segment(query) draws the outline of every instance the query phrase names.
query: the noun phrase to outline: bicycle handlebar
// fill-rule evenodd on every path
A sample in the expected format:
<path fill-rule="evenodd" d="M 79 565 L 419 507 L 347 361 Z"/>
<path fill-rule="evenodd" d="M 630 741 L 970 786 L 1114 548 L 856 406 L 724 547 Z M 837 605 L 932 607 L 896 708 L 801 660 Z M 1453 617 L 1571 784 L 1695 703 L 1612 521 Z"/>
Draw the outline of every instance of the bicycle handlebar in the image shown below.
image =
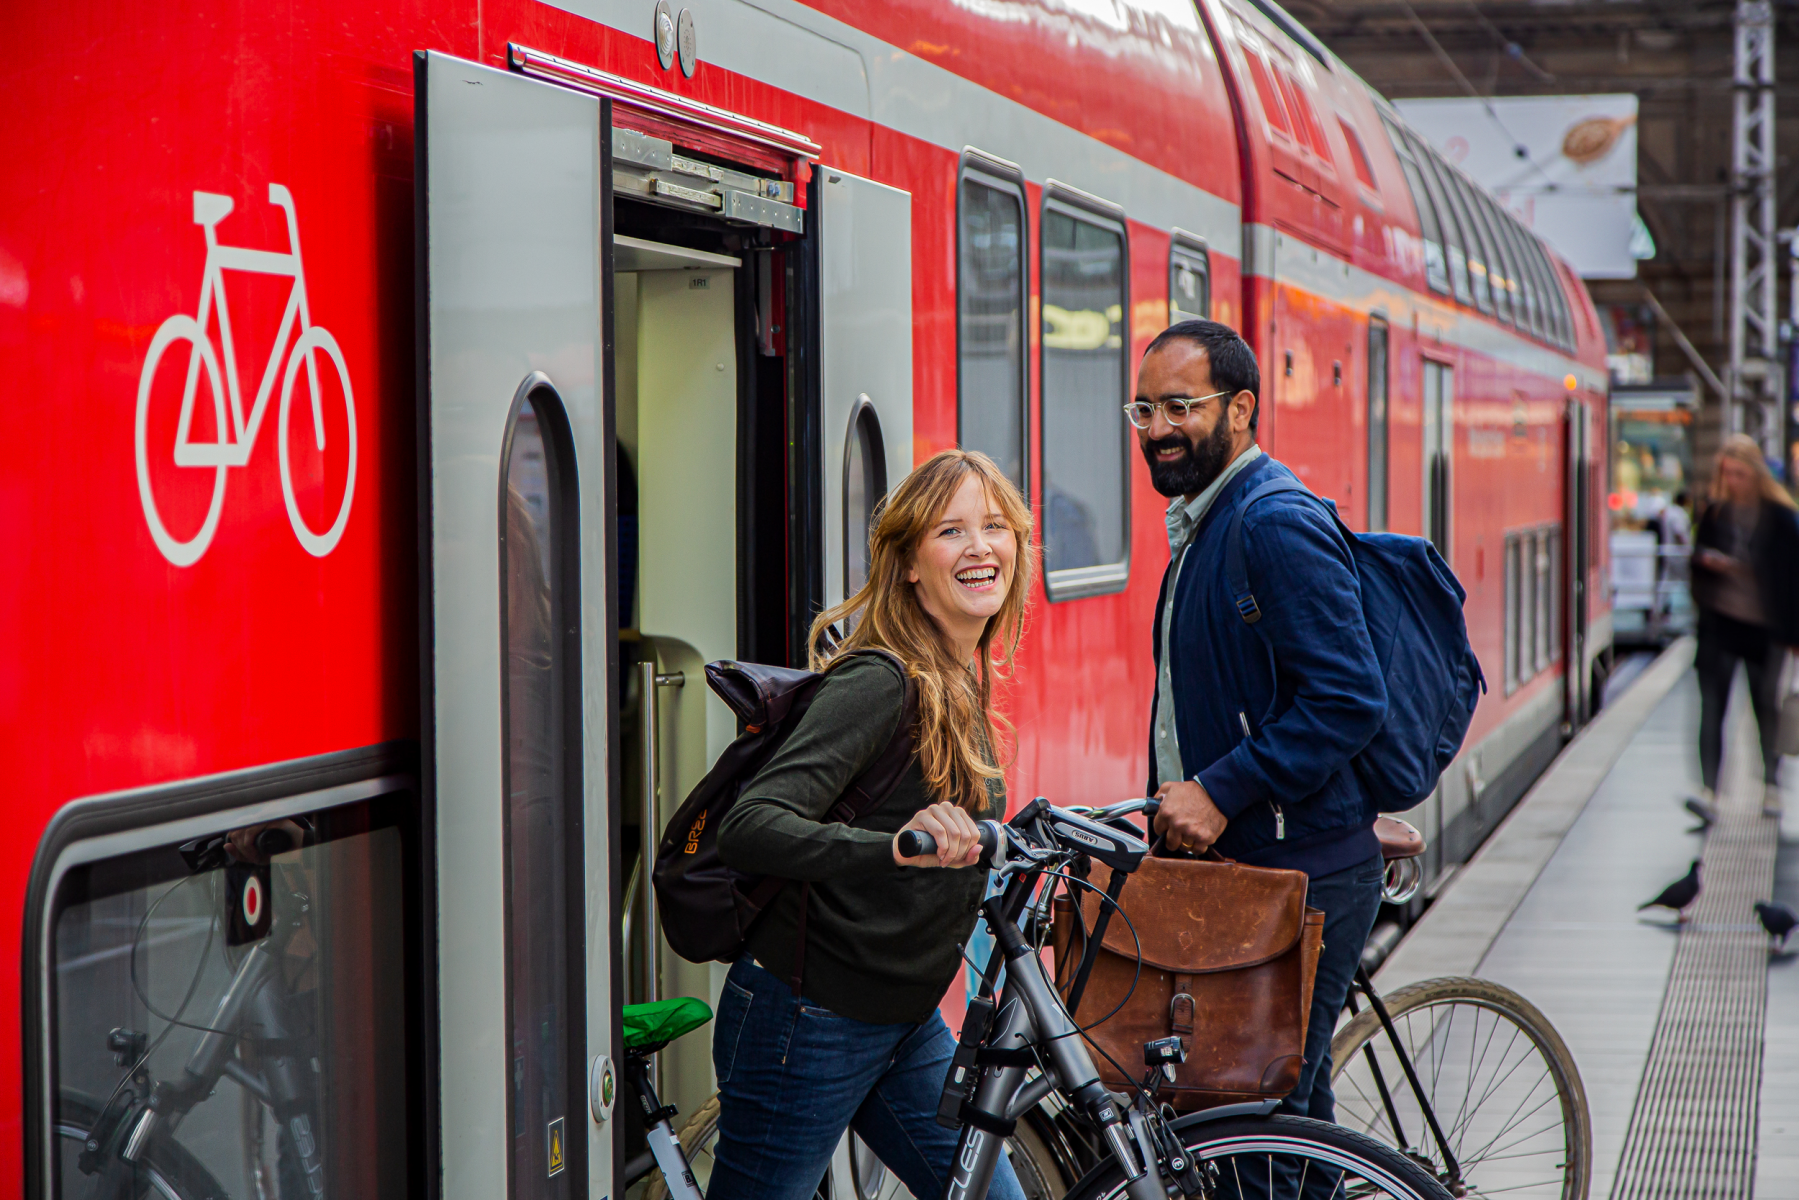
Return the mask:
<path fill-rule="evenodd" d="M 1160 808 L 1156 798 L 1135 798 L 1111 806 L 1057 808 L 1037 799 L 1004 825 L 992 820 L 979 822 L 980 866 L 991 867 L 1006 848 L 1073 850 L 1090 854 L 1130 872 L 1148 847 L 1135 836 L 1109 823 L 1141 812 L 1152 818 Z M 939 848 L 934 836 L 924 830 L 910 829 L 898 833 L 895 846 L 900 857 L 913 858 L 935 855 Z"/>

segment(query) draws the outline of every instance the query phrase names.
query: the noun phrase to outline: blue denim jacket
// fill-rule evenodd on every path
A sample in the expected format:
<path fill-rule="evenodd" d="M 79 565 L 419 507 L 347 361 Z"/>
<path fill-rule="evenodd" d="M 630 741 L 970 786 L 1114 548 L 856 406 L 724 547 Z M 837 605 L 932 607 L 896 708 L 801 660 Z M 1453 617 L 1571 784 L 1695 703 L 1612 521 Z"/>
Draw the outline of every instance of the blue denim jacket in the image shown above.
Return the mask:
<path fill-rule="evenodd" d="M 1251 489 L 1289 469 L 1266 456 L 1231 480 L 1201 522 L 1174 591 L 1170 665 L 1178 740 L 1185 774 L 1201 783 L 1230 822 L 1215 847 L 1221 854 L 1246 863 L 1301 869 L 1316 878 L 1360 863 L 1380 851 L 1371 827 L 1376 814 L 1350 762 L 1380 727 L 1389 699 L 1362 617 L 1359 585 L 1353 555 L 1322 501 L 1306 493 L 1278 493 L 1260 500 L 1243 517 L 1243 546 L 1249 580 L 1263 615 L 1255 627 L 1245 623 L 1236 610 L 1224 569 L 1224 547 L 1231 516 Z M 1154 626 L 1158 669 L 1164 649 L 1160 636 L 1162 606 L 1168 603 L 1166 576 Z"/>

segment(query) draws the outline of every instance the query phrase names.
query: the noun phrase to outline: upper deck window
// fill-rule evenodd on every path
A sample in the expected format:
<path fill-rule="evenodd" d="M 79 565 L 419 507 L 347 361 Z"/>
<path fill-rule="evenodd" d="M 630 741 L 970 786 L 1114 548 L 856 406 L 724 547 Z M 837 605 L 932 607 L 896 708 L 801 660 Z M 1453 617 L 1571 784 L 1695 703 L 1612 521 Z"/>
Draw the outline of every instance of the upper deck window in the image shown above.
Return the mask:
<path fill-rule="evenodd" d="M 1451 202 L 1465 236 L 1466 250 L 1471 289 L 1476 307 L 1484 313 L 1493 313 L 1487 265 L 1488 258 L 1479 229 L 1472 215 L 1471 183 L 1459 172 L 1445 165 L 1442 170 Z"/>
<path fill-rule="evenodd" d="M 1028 495 L 1026 441 L 1028 399 L 1026 358 L 1027 334 L 1026 218 L 1022 174 L 1016 166 L 972 152 L 965 152 L 958 192 L 957 230 L 958 444 L 987 454 Z"/>
<path fill-rule="evenodd" d="M 1053 601 L 1120 590 L 1128 577 L 1129 485 L 1127 424 L 1120 409 L 1129 400 L 1127 254 L 1124 218 L 1113 206 L 1055 184 L 1046 189 L 1041 219 L 1043 540 L 1047 591 Z"/>
<path fill-rule="evenodd" d="M 1414 139 L 1414 153 L 1436 209 L 1443 239 L 1455 298 L 1465 304 L 1472 303 L 1472 293 L 1468 277 L 1465 237 L 1456 213 L 1450 202 L 1444 167 L 1431 149 L 1420 140 Z"/>
<path fill-rule="evenodd" d="M 1383 119 L 1383 124 L 1388 134 L 1390 143 L 1399 161 L 1417 212 L 1424 249 L 1427 283 L 1433 290 L 1443 293 L 1450 292 L 1450 282 L 1435 202 L 1413 157 L 1405 134 L 1389 120 Z"/>
<path fill-rule="evenodd" d="M 1339 116 L 1339 123 L 1349 148 L 1356 178 L 1365 187 L 1371 190 L 1378 190 L 1372 166 L 1365 147 L 1353 125 L 1345 118 Z"/>

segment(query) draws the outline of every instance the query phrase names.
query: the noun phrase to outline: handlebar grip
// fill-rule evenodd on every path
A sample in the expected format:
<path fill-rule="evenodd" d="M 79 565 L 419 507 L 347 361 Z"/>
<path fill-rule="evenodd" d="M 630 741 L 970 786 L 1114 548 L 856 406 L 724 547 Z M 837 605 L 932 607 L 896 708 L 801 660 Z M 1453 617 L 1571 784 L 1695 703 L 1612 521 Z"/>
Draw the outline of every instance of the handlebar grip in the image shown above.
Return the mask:
<path fill-rule="evenodd" d="M 938 854 L 938 846 L 933 836 L 924 830 L 905 830 L 898 834 L 896 843 L 899 855 L 906 858 L 920 857 Z M 980 821 L 978 825 L 978 837 L 982 852 L 978 861 L 983 865 L 990 865 L 994 853 L 999 844 L 1000 833 L 998 823 L 991 821 Z"/>
<path fill-rule="evenodd" d="M 937 845 L 933 836 L 921 830 L 904 830 L 897 836 L 897 847 L 901 857 L 911 858 L 933 855 L 937 852 Z"/>

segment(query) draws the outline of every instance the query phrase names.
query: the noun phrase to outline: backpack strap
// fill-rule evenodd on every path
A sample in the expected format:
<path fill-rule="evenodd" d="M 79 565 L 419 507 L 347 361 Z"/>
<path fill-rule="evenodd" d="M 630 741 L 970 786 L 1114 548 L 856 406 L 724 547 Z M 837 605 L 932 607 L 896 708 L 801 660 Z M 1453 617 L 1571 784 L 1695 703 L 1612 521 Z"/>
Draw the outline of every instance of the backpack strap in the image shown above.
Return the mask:
<path fill-rule="evenodd" d="M 853 780 L 827 814 L 827 821 L 850 824 L 888 798 L 897 786 L 915 756 L 914 732 L 917 716 L 917 685 L 898 656 L 884 649 L 871 648 L 855 652 L 852 656 L 879 656 L 885 658 L 900 671 L 904 686 L 901 717 L 888 744 L 877 758 Z M 799 906 L 790 986 L 796 999 L 801 994 L 806 947 L 806 929 L 811 883 L 802 881 L 799 886 Z"/>
<path fill-rule="evenodd" d="M 1225 556 L 1226 577 L 1236 609 L 1246 624 L 1254 625 L 1261 619 L 1262 611 L 1251 591 L 1242 546 L 1242 521 L 1245 510 L 1256 501 L 1265 496 L 1282 492 L 1299 492 L 1311 495 L 1310 491 L 1296 478 L 1280 477 L 1259 485 L 1239 502 L 1232 514 L 1226 537 Z"/>

